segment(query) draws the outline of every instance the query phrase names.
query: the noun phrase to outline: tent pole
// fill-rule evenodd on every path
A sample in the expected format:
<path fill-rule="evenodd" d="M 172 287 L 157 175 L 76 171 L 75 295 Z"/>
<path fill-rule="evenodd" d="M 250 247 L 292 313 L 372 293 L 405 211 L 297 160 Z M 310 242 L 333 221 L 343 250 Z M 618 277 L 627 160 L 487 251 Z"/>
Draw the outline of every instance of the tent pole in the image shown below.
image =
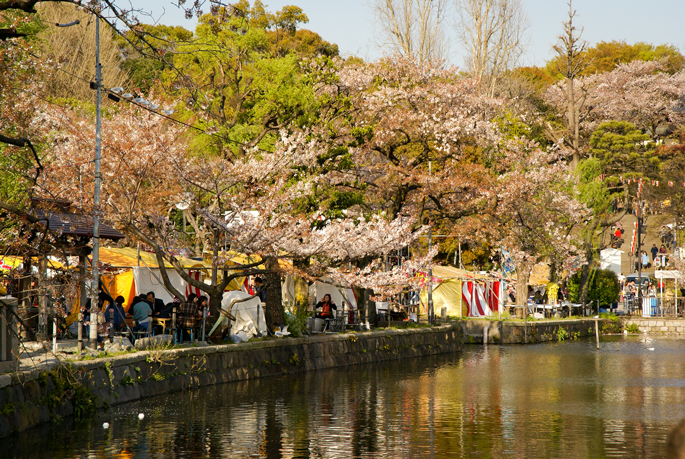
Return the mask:
<path fill-rule="evenodd" d="M 462 318 L 463 298 L 463 280 L 460 280 L 459 303 L 459 318 Z"/>

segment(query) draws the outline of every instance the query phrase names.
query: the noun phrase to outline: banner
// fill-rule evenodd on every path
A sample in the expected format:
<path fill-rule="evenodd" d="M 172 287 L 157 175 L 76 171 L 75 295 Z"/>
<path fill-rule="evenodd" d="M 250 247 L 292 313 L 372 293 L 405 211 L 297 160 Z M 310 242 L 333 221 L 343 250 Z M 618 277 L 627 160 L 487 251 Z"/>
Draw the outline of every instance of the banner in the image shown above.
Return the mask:
<path fill-rule="evenodd" d="M 484 317 L 491 316 L 499 310 L 500 296 L 500 281 L 481 282 L 483 283 L 472 281 L 462 281 L 462 297 L 467 306 L 467 317 Z"/>

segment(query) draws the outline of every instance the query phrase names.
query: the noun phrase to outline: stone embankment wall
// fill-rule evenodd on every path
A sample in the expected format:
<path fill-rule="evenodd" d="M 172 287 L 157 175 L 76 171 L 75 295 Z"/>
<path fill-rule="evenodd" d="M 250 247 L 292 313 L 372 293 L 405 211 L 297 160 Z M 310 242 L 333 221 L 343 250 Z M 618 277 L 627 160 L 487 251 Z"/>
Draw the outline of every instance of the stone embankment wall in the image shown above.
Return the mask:
<path fill-rule="evenodd" d="M 454 352 L 462 348 L 461 324 L 450 324 L 431 328 L 392 330 L 262 341 L 232 345 L 209 346 L 153 351 L 146 351 L 95 360 L 74 362 L 53 368 L 50 372 L 39 370 L 17 374 L 0 375 L 0 437 L 69 415 L 171 392 L 217 384 L 320 369 Z"/>
<path fill-rule="evenodd" d="M 488 344 L 524 344 L 527 326 L 528 343 L 534 343 L 554 341 L 577 338 L 594 335 L 594 319 L 573 319 L 553 321 L 529 321 L 526 326 L 523 321 L 469 320 L 461 320 L 463 342 L 467 344 L 482 344 L 484 337 L 483 328 L 488 326 Z M 600 332 L 604 320 L 599 320 Z"/>
<path fill-rule="evenodd" d="M 637 325 L 641 333 L 671 335 L 685 335 L 685 319 L 656 318 L 631 317 L 622 318 L 623 327 L 626 328 L 631 324 Z"/>

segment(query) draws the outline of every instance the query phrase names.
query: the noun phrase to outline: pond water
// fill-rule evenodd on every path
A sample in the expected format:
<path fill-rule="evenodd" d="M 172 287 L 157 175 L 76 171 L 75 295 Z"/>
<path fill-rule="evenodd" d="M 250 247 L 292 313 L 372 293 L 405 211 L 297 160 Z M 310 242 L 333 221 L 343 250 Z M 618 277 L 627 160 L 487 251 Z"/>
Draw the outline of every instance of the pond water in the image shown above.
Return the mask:
<path fill-rule="evenodd" d="M 571 341 L 524 346 L 468 346 L 460 354 L 359 366 L 230 384 L 152 398 L 111 408 L 86 421 L 70 421 L 38 428 L 0 441 L 0 458 L 273 458 L 397 458 L 430 457 L 602 458 L 606 457 L 663 458 L 668 431 L 685 416 L 685 340 L 637 337 L 604 337 L 599 352 L 592 341 Z"/>

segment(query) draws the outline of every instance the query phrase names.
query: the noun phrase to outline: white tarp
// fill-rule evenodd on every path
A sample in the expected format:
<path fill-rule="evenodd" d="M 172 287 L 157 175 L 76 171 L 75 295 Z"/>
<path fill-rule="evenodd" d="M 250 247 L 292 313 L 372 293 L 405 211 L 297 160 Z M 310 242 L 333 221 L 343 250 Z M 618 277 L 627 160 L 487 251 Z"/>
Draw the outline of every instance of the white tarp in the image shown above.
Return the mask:
<path fill-rule="evenodd" d="M 162 278 L 159 268 L 137 267 L 132 267 L 136 292 L 138 295 L 145 294 L 150 291 L 155 291 L 155 297 L 163 300 L 165 304 L 173 301 L 173 296 L 166 289 L 164 285 L 160 282 Z M 180 293 L 185 294 L 187 284 L 175 270 L 171 269 L 167 269 L 166 271 L 171 283 Z"/>
<path fill-rule="evenodd" d="M 263 334 L 267 332 L 264 310 L 258 297 L 243 302 L 235 303 L 230 313 L 237 319 L 232 324 L 231 335 L 237 335 L 242 331 L 247 337 L 247 339 L 254 337 L 259 332 Z M 224 293 L 221 306 L 222 310 L 227 310 L 234 299 L 239 300 L 252 296 L 242 291 L 231 291 Z"/>
<path fill-rule="evenodd" d="M 600 251 L 600 269 L 606 269 L 610 270 L 614 272 L 619 276 L 621 275 L 621 258 L 623 251 L 613 248 L 607 248 Z"/>
<path fill-rule="evenodd" d="M 292 274 L 287 274 L 284 279 L 281 286 L 282 292 L 282 301 L 287 302 L 294 306 L 295 302 L 295 287 L 294 278 Z"/>
<path fill-rule="evenodd" d="M 329 294 L 333 302 L 338 308 L 338 310 L 342 310 L 343 301 L 346 305 L 344 309 L 348 310 L 351 306 L 352 309 L 357 309 L 357 303 L 352 289 L 348 288 L 339 288 L 325 281 L 330 281 L 330 279 L 325 277 L 318 281 L 314 282 L 309 288 L 309 295 L 310 301 L 314 304 L 322 300 L 322 299 L 325 294 Z"/>

